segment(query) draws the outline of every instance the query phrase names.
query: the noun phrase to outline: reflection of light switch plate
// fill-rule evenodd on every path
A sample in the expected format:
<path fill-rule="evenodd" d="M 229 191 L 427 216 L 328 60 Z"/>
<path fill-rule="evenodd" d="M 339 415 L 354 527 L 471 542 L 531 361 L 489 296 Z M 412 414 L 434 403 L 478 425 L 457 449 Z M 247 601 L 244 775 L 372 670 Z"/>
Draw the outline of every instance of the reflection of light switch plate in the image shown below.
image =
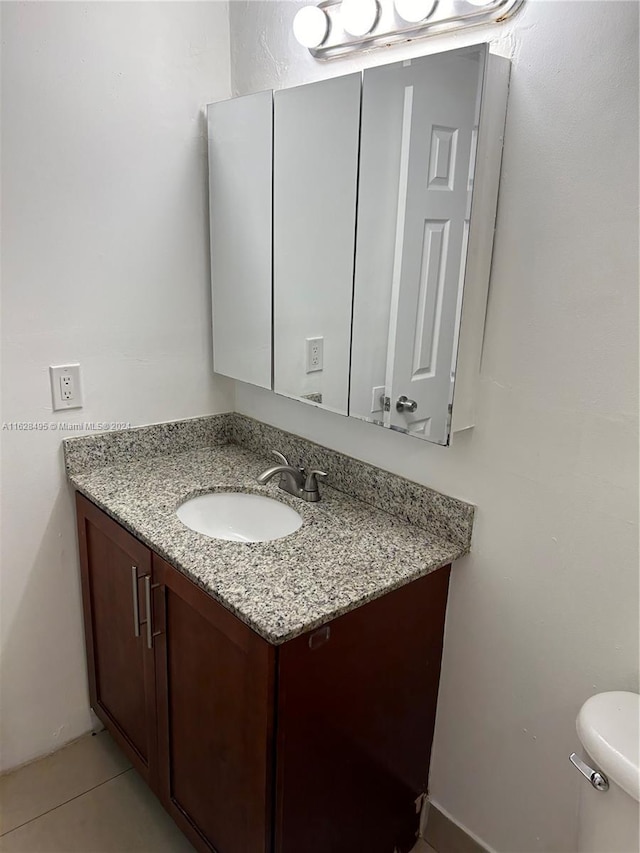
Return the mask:
<path fill-rule="evenodd" d="M 80 379 L 80 364 L 70 364 L 68 365 L 50 366 L 50 375 L 53 411 L 83 407 Z"/>
<path fill-rule="evenodd" d="M 385 386 L 375 386 L 372 390 L 371 413 L 382 412 L 383 410 L 383 400 L 385 393 Z"/>
<path fill-rule="evenodd" d="M 306 374 L 323 370 L 323 337 L 306 338 Z"/>

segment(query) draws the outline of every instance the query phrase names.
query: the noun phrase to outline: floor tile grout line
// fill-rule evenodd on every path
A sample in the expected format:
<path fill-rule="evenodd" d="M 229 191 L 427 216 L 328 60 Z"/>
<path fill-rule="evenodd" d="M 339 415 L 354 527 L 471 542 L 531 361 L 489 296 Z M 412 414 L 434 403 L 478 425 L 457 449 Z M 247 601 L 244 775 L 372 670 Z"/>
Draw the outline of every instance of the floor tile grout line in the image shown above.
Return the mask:
<path fill-rule="evenodd" d="M 68 799 L 63 802 L 20 824 L 5 832 L 0 833 L 0 838 L 4 838 L 13 832 L 49 814 L 83 796 L 133 770 L 133 767 L 130 767 L 109 778 Z"/>

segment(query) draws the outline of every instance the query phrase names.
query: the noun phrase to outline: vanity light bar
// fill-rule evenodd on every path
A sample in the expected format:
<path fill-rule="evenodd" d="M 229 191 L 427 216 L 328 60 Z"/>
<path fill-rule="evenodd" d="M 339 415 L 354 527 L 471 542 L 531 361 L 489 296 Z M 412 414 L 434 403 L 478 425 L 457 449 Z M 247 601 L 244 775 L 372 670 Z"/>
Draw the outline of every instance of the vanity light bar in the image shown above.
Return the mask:
<path fill-rule="evenodd" d="M 463 29 L 481 24 L 502 22 L 514 14 L 526 0 L 325 0 L 317 5 L 305 6 L 298 11 L 293 23 L 294 34 L 299 43 L 308 49 L 313 56 L 319 59 L 331 59 L 357 52 Z"/>

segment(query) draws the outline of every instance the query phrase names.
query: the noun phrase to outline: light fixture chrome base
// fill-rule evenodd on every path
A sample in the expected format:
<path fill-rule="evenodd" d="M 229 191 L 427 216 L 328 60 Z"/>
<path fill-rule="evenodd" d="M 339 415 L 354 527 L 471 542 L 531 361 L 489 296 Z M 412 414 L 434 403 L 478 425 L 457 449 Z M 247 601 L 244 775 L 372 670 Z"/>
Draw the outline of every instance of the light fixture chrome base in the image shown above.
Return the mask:
<path fill-rule="evenodd" d="M 318 47 L 309 48 L 310 53 L 317 59 L 326 60 L 426 37 L 465 29 L 477 25 L 502 22 L 514 14 L 526 0 L 493 0 L 478 6 L 478 0 L 438 0 L 429 15 L 420 23 L 408 23 L 398 16 L 393 0 L 380 0 L 380 13 L 373 30 L 363 37 L 353 37 L 343 29 L 340 18 L 341 0 L 325 0 L 317 5 L 327 16 L 329 23 L 327 39 Z"/>

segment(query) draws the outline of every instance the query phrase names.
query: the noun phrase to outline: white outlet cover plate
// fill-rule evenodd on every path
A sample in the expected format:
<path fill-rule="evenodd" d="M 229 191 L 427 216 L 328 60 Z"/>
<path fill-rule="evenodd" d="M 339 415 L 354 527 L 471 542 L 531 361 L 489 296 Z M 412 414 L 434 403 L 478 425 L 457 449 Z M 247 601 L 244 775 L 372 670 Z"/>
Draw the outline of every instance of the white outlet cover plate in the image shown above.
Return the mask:
<path fill-rule="evenodd" d="M 315 337 L 313 338 L 306 338 L 306 374 L 323 371 L 323 353 L 324 337 Z"/>
<path fill-rule="evenodd" d="M 73 364 L 50 366 L 49 370 L 50 374 L 52 405 L 54 411 L 82 408 L 82 393 L 80 375 L 80 364 Z M 72 395 L 70 399 L 63 400 L 62 395 L 62 377 L 71 377 Z"/>
<path fill-rule="evenodd" d="M 385 394 L 385 386 L 373 386 L 372 392 L 371 413 L 383 412 L 383 398 Z"/>

